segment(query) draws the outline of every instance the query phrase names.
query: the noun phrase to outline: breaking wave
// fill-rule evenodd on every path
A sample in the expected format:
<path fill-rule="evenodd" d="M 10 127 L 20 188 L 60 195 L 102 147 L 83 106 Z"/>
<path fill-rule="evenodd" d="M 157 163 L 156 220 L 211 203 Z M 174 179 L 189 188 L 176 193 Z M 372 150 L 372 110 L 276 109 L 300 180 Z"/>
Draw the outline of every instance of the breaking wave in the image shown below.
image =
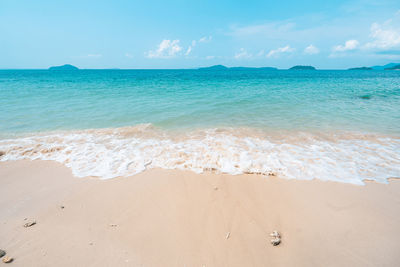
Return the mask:
<path fill-rule="evenodd" d="M 144 124 L 131 127 L 44 133 L 10 139 L 0 140 L 0 149 L 4 154 L 0 157 L 0 161 L 27 159 L 53 160 L 62 163 L 71 169 L 74 175 L 80 177 L 94 176 L 108 178 L 133 175 L 154 168 L 189 170 L 199 173 L 209 171 L 232 174 L 253 173 L 267 175 L 277 175 L 282 178 L 308 180 L 315 179 L 361 184 L 367 179 L 385 183 L 390 177 L 400 177 L 400 138 L 390 136 L 354 133 L 308 133 L 302 132 L 268 133 L 252 129 L 231 128 L 196 130 L 179 133 L 157 129 L 150 124 Z"/>

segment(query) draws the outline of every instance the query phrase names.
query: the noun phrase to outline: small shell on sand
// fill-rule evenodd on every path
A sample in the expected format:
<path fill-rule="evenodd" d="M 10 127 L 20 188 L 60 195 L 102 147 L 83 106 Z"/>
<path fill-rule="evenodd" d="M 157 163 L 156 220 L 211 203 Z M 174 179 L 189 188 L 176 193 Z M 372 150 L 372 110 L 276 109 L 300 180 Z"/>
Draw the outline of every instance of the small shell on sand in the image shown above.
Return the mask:
<path fill-rule="evenodd" d="M 230 232 L 228 232 L 226 236 L 226 239 L 229 239 L 230 235 Z"/>
<path fill-rule="evenodd" d="M 11 257 L 6 256 L 1 260 L 5 263 L 11 263 L 13 260 L 13 258 Z"/>
<path fill-rule="evenodd" d="M 271 240 L 271 244 L 274 246 L 276 246 L 280 244 L 281 243 L 281 239 L 279 238 L 274 238 L 272 239 Z"/>
<path fill-rule="evenodd" d="M 33 221 L 29 221 L 26 223 L 24 225 L 25 228 L 30 227 L 36 224 L 36 221 L 32 220 Z"/>
<path fill-rule="evenodd" d="M 280 235 L 278 231 L 274 230 L 270 235 L 271 237 L 275 237 L 276 239 L 276 237 L 280 238 Z"/>
<path fill-rule="evenodd" d="M 274 231 L 269 235 L 274 238 L 271 239 L 271 244 L 274 246 L 276 246 L 280 244 L 281 242 L 281 237 L 279 232 L 275 230 L 276 231 Z"/>

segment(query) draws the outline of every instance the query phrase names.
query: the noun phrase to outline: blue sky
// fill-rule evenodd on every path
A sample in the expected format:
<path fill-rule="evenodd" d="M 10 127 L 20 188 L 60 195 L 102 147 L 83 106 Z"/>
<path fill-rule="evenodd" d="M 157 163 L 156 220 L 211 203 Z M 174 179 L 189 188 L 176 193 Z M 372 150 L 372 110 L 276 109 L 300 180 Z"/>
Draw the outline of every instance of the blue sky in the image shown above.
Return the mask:
<path fill-rule="evenodd" d="M 0 68 L 41 68 L 68 63 L 84 68 L 187 68 L 220 64 L 231 66 L 272 66 L 284 68 L 299 64 L 310 65 L 326 69 L 376 65 L 400 61 L 400 1 L 387 0 L 323 1 L 211 1 L 207 0 L 197 1 L 156 1 L 152 0 L 142 1 L 115 0 L 111 1 L 60 0 L 56 1 L 41 0 L 0 0 Z"/>

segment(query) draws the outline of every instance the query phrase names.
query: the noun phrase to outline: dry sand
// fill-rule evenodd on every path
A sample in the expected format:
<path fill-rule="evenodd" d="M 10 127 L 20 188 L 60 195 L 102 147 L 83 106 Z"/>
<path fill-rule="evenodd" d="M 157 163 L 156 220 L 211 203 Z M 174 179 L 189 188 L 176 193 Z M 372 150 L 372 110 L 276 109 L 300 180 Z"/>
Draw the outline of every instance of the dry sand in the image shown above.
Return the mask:
<path fill-rule="evenodd" d="M 132 177 L 101 180 L 94 178 L 74 178 L 68 168 L 54 162 L 34 161 L 0 162 L 0 249 L 6 250 L 8 255 L 16 259 L 9 266 L 205 266 L 400 266 L 400 181 L 393 180 L 389 185 L 369 183 L 365 186 L 316 181 L 297 181 L 253 175 L 196 174 L 182 171 L 152 170 Z M 282 245 L 271 247 L 269 233 L 276 229 L 282 233 Z M 37 224 L 24 229 L 25 218 L 36 220 Z"/>

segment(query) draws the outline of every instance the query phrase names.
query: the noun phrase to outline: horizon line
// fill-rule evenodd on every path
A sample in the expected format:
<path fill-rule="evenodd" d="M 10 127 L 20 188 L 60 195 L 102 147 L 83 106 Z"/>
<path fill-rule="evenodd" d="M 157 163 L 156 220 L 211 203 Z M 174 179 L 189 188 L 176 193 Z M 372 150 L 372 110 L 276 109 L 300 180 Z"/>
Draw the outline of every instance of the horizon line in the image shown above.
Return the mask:
<path fill-rule="evenodd" d="M 197 70 L 205 68 L 211 68 L 215 66 L 223 66 L 227 68 L 227 69 L 236 68 L 260 69 L 265 68 L 271 68 L 271 70 L 290 70 L 290 68 L 297 66 L 311 66 L 315 68 L 314 70 L 349 70 L 353 68 L 371 68 L 370 70 L 378 70 L 376 69 L 372 69 L 376 66 L 369 67 L 365 66 L 358 67 L 338 68 L 318 68 L 311 65 L 295 65 L 291 67 L 287 68 L 281 68 L 269 66 L 256 67 L 240 66 L 235 66 L 229 67 L 221 64 L 217 64 L 215 65 L 202 67 L 180 68 L 120 68 L 116 67 L 104 68 L 78 68 L 74 70 Z M 46 68 L 0 68 L 0 70 L 49 70 L 50 67 Z M 60 67 L 58 66 L 50 66 L 53 67 Z M 396 64 L 398 63 L 393 63 Z M 64 65 L 59 65 L 62 66 Z M 381 65 L 376 65 L 379 66 Z M 381 66 L 382 67 L 385 65 Z"/>

